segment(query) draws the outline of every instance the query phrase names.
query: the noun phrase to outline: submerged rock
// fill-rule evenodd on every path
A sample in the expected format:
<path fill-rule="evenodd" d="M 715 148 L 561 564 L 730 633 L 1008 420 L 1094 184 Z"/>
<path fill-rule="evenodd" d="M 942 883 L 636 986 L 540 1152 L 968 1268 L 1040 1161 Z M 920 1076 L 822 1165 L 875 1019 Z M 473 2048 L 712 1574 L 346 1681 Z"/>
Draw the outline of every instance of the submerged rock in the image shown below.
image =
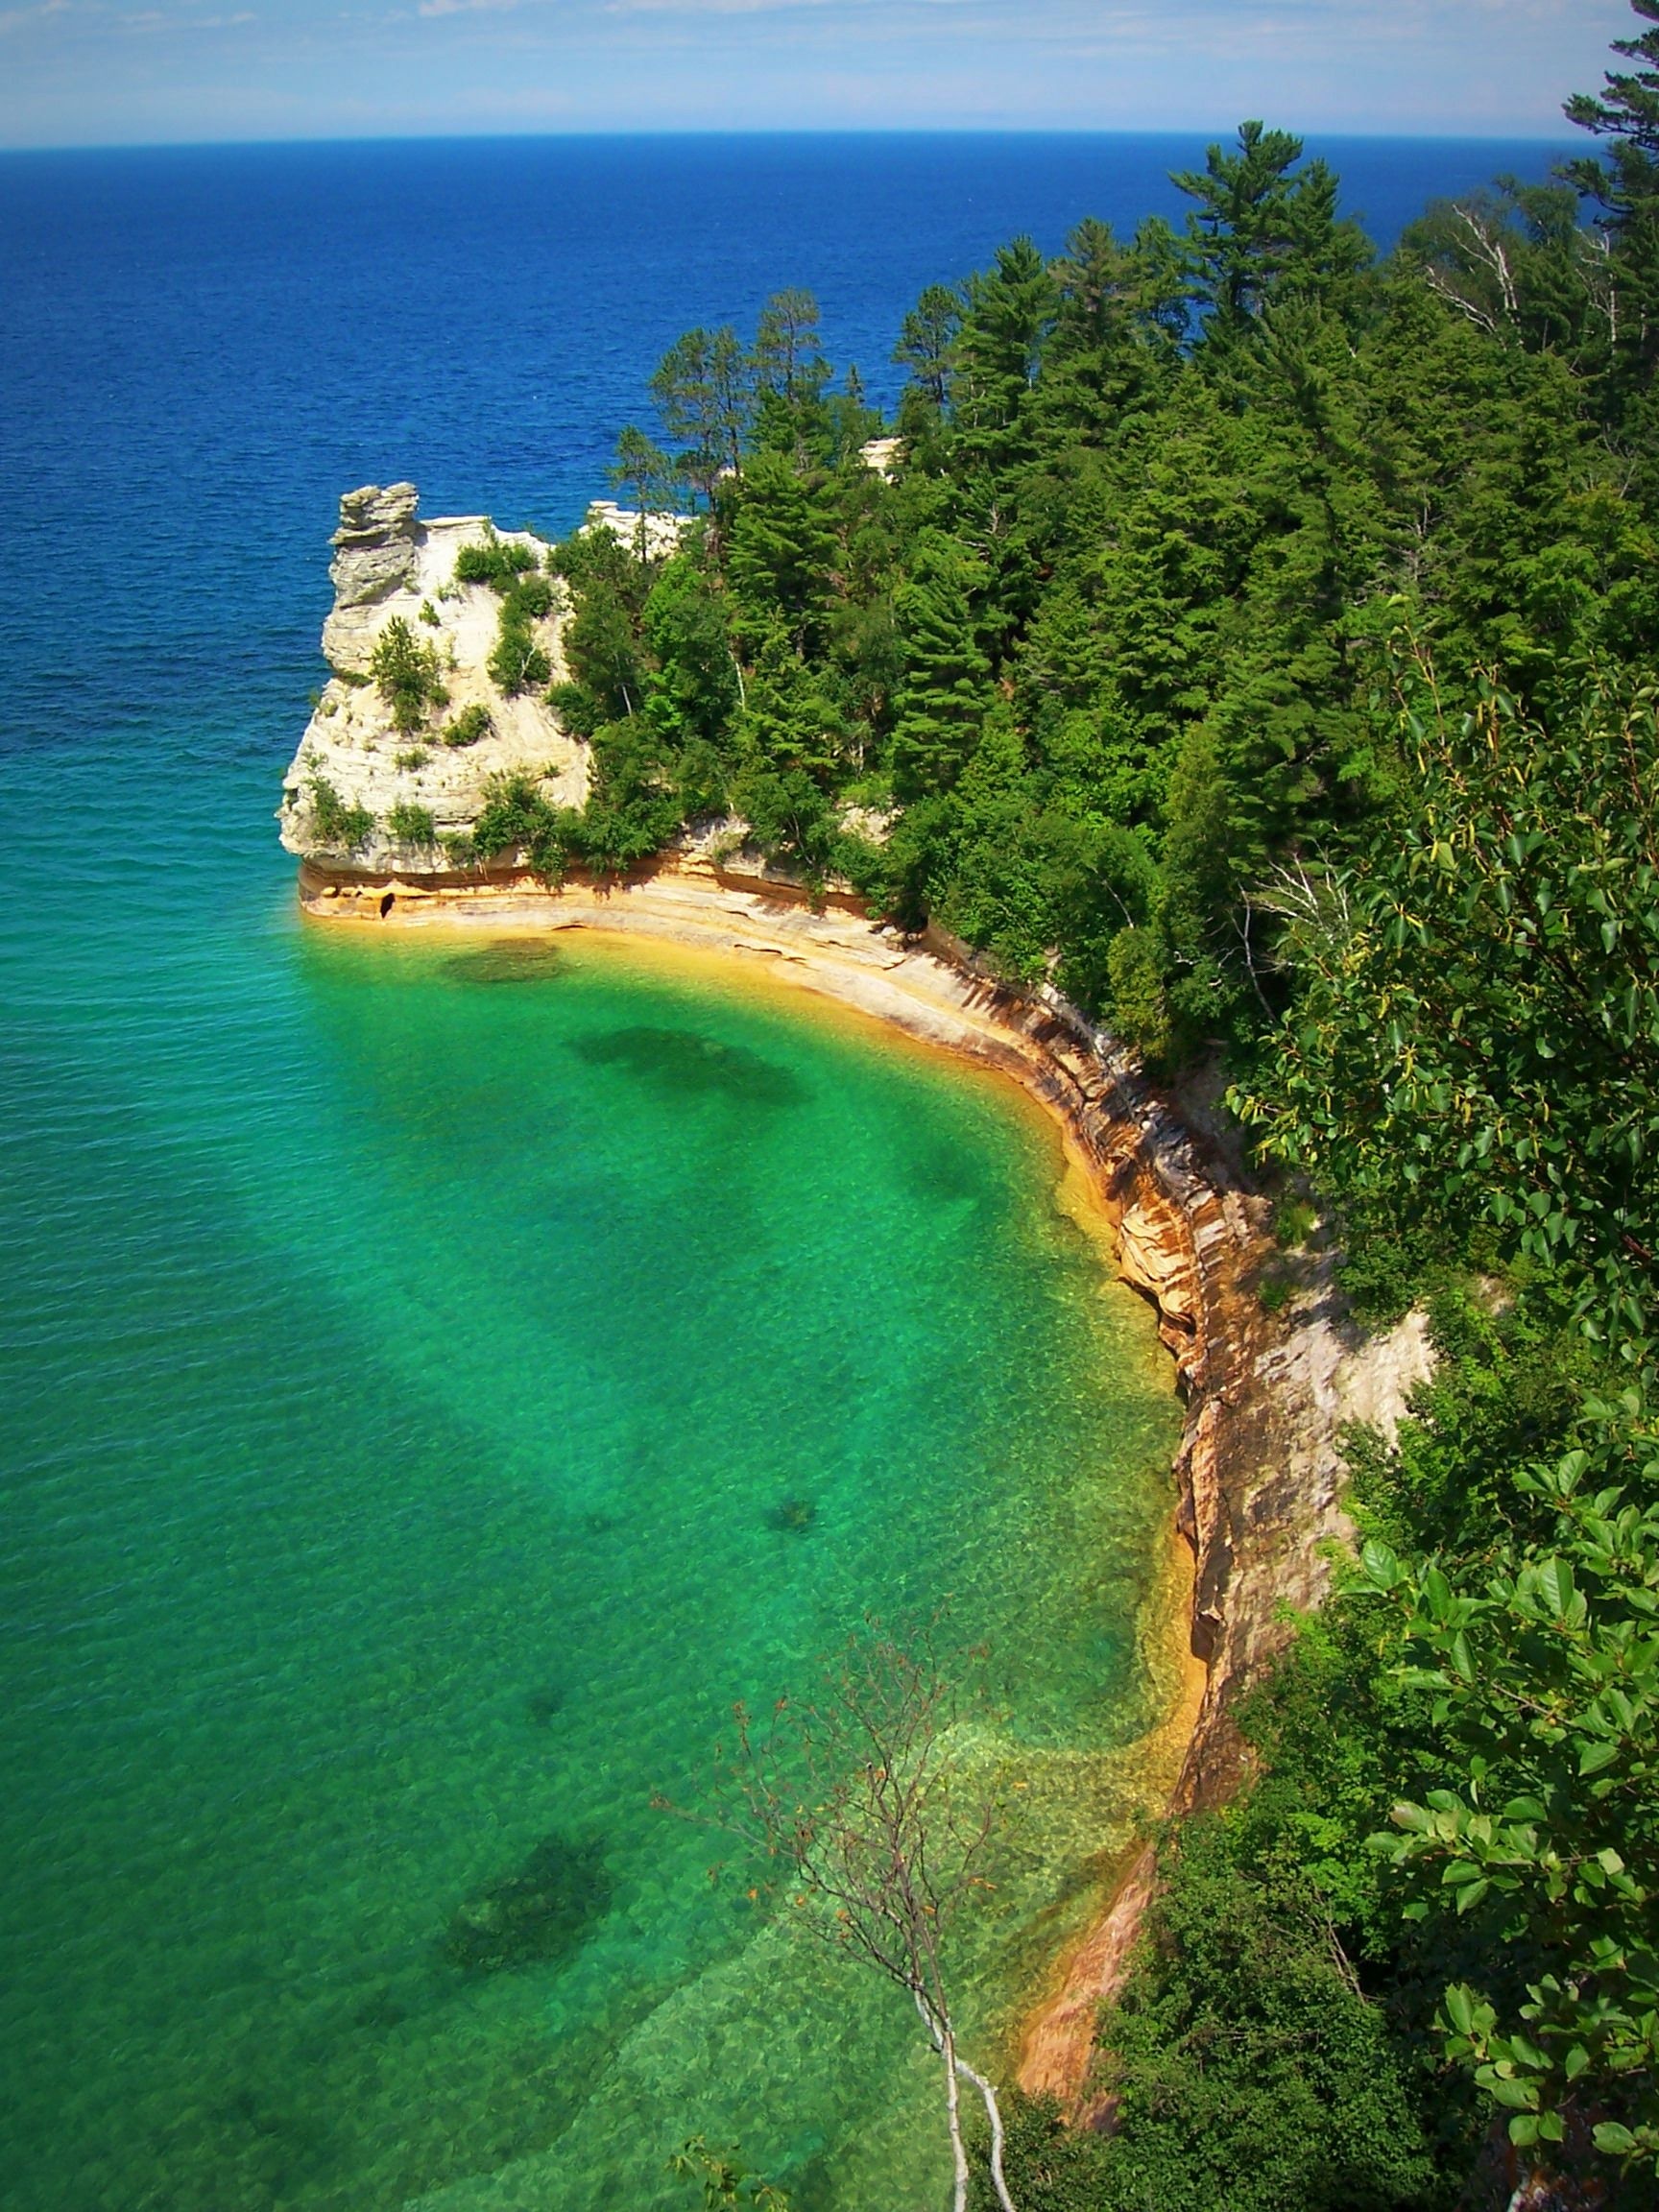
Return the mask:
<path fill-rule="evenodd" d="M 606 1865 L 602 1842 L 552 1835 L 538 1844 L 518 1870 L 492 1882 L 462 1904 L 449 1924 L 443 1948 L 452 1963 L 470 1974 L 490 1973 L 556 1960 L 573 1953 L 608 1909 L 614 1885 Z"/>
<path fill-rule="evenodd" d="M 800 1499 L 788 1499 L 766 1514 L 767 1525 L 776 1531 L 786 1533 L 805 1533 L 816 1523 L 817 1505 L 811 1501 Z"/>

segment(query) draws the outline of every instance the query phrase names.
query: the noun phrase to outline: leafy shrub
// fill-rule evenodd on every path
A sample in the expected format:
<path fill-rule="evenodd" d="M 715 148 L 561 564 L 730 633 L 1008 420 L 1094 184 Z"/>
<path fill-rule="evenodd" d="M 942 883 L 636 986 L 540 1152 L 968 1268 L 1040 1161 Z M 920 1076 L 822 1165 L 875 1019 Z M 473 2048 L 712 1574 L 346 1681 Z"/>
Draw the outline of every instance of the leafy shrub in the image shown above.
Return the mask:
<path fill-rule="evenodd" d="M 465 546 L 458 552 L 455 568 L 455 580 L 460 583 L 484 583 L 500 591 L 508 590 L 517 577 L 537 567 L 537 556 L 531 548 L 516 543 L 503 542 L 491 524 L 486 524 L 486 535 L 483 543 Z"/>
<path fill-rule="evenodd" d="M 314 834 L 322 843 L 354 849 L 365 843 L 374 829 L 374 816 L 361 805 L 347 806 L 333 784 L 320 775 L 310 779 L 311 822 Z"/>
<path fill-rule="evenodd" d="M 430 752 L 422 746 L 397 752 L 395 756 L 395 765 L 398 770 L 415 771 L 424 766 L 430 758 Z"/>
<path fill-rule="evenodd" d="M 1424 2084 L 1412 2057 L 1398 2047 L 1383 2009 L 1366 1996 L 1331 1930 L 1328 1906 L 1300 1871 L 1244 1864 L 1235 1825 L 1212 1815 L 1192 1820 L 1165 1866 L 1166 1887 L 1153 1914 L 1148 1957 L 1103 2025 L 1108 2084 L 1118 2101 L 1118 2129 L 1100 2163 L 1099 2212 L 1188 2212 L 1200 2205 L 1250 2212 L 1389 2212 L 1447 2201 L 1416 2103 Z"/>
<path fill-rule="evenodd" d="M 391 712 L 395 727 L 406 735 L 421 728 L 430 706 L 442 704 L 447 696 L 441 682 L 437 653 L 430 644 L 421 644 L 401 615 L 390 619 L 376 639 L 371 662 L 371 673 Z"/>
<path fill-rule="evenodd" d="M 557 807 L 539 790 L 531 778 L 523 774 L 494 778 L 488 788 L 486 803 L 471 831 L 472 857 L 486 861 L 516 851 L 524 854 L 537 873 L 553 882 L 562 878 L 577 838 L 580 818 L 573 809 Z"/>
<path fill-rule="evenodd" d="M 431 627 L 439 627 L 440 618 L 429 598 L 421 602 L 419 612 L 419 618 L 424 624 Z"/>
<path fill-rule="evenodd" d="M 492 720 L 489 710 L 483 705 L 475 703 L 463 709 L 441 732 L 443 742 L 449 748 L 464 748 L 477 743 L 492 732 Z"/>
<path fill-rule="evenodd" d="M 399 802 L 391 808 L 387 818 L 388 827 L 393 836 L 402 845 L 429 847 L 436 843 L 435 821 L 430 809 L 413 803 Z"/>
<path fill-rule="evenodd" d="M 550 657 L 535 638 L 533 624 L 551 610 L 553 589 L 545 575 L 527 575 L 512 585 L 503 597 L 496 644 L 488 662 L 490 674 L 503 693 L 510 696 L 547 684 L 552 672 Z"/>

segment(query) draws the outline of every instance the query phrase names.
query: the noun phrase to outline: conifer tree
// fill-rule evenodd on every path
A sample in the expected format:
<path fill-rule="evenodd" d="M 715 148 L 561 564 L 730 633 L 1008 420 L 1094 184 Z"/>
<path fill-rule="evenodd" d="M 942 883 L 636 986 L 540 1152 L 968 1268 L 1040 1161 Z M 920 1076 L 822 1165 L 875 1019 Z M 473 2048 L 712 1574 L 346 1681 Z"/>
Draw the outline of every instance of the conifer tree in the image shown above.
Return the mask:
<path fill-rule="evenodd" d="M 1614 51 L 1640 66 L 1606 74 L 1602 96 L 1576 94 L 1565 104 L 1568 119 L 1609 143 L 1606 161 L 1584 156 L 1567 165 L 1568 179 L 1599 203 L 1612 252 L 1616 353 L 1626 379 L 1645 394 L 1659 354 L 1659 0 L 1630 0 L 1633 13 L 1653 27 L 1634 37 L 1614 42 Z"/>
<path fill-rule="evenodd" d="M 802 645 L 818 638 L 829 572 L 836 551 L 829 500 L 797 469 L 787 455 L 768 449 L 753 456 L 730 521 L 726 566 L 744 630 L 757 636 L 781 614 Z"/>
<path fill-rule="evenodd" d="M 963 322 L 956 342 L 950 392 L 965 452 L 997 474 L 1027 454 L 1030 402 L 1045 342 L 1058 307 L 1058 291 L 1044 258 L 1028 236 L 998 251 L 992 270 L 971 279 Z"/>
<path fill-rule="evenodd" d="M 1266 130 L 1259 120 L 1240 124 L 1234 152 L 1211 145 L 1204 172 L 1175 172 L 1171 181 L 1197 204 L 1189 219 L 1189 239 L 1200 298 L 1211 307 L 1211 331 L 1221 343 L 1239 333 L 1281 290 L 1321 293 L 1363 264 L 1370 252 L 1358 228 L 1336 217 L 1336 179 L 1320 160 L 1292 176 L 1304 154 L 1303 141 L 1289 132 Z"/>
<path fill-rule="evenodd" d="M 969 593 L 984 580 L 985 570 L 958 543 L 939 532 L 926 532 L 917 542 L 906 577 L 894 597 L 903 668 L 895 704 L 896 715 L 892 753 L 896 784 L 902 796 L 913 797 L 950 788 L 975 746 L 980 723 L 991 700 L 990 665 L 975 634 Z"/>
<path fill-rule="evenodd" d="M 935 283 L 925 288 L 914 308 L 905 315 L 893 359 L 911 371 L 912 384 L 934 409 L 943 413 L 947 400 L 956 338 L 963 319 L 960 294 L 949 287 Z"/>
<path fill-rule="evenodd" d="M 700 327 L 683 334 L 670 349 L 650 379 L 650 389 L 670 438 L 684 443 L 676 461 L 685 478 L 712 506 L 717 485 L 726 472 L 740 473 L 745 440 L 754 409 L 748 357 L 730 325 L 712 331 Z"/>
<path fill-rule="evenodd" d="M 680 479 L 680 471 L 671 458 L 636 425 L 627 425 L 618 435 L 615 460 L 608 474 L 613 486 L 631 495 L 637 517 L 635 538 L 635 554 L 641 562 L 647 558 L 651 541 L 649 523 L 652 517 L 669 511 L 674 486 Z"/>

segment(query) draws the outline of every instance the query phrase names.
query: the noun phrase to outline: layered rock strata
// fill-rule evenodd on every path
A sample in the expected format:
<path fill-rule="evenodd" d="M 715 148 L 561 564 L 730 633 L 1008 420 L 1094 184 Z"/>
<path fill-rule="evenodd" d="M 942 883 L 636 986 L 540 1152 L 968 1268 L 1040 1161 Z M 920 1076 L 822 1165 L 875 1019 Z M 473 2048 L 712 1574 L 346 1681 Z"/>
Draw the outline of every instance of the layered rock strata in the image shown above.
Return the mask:
<path fill-rule="evenodd" d="M 557 805 L 584 805 L 589 787 L 588 748 L 564 731 L 541 685 L 512 696 L 501 689 L 488 666 L 498 637 L 501 598 L 489 585 L 456 580 L 459 551 L 493 535 L 543 567 L 548 547 L 529 531 L 493 533 L 484 516 L 420 518 L 415 485 L 359 489 L 343 496 L 330 573 L 336 595 L 322 637 L 331 672 L 285 778 L 278 820 L 285 849 L 322 866 L 441 878 L 453 865 L 445 844 L 468 834 L 498 778 L 527 777 Z M 442 699 L 429 702 L 414 729 L 402 730 L 371 674 L 376 644 L 395 616 L 407 624 L 418 648 L 430 653 Z M 567 611 L 556 581 L 553 607 L 531 627 L 557 682 L 566 675 L 561 638 Z M 475 727 L 482 733 L 453 742 Z"/>

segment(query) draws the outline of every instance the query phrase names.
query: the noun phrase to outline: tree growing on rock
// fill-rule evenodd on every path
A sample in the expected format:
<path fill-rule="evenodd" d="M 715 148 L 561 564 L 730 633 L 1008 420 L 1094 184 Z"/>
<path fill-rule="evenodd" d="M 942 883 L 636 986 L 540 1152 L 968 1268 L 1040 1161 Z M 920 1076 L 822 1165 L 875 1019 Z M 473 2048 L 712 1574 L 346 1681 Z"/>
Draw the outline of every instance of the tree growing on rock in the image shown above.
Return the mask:
<path fill-rule="evenodd" d="M 408 622 L 401 616 L 392 616 L 376 639 L 371 661 L 371 674 L 390 711 L 396 730 L 407 735 L 423 726 L 429 707 L 445 703 L 446 695 L 441 681 L 437 653 L 432 645 L 419 642 Z"/>

